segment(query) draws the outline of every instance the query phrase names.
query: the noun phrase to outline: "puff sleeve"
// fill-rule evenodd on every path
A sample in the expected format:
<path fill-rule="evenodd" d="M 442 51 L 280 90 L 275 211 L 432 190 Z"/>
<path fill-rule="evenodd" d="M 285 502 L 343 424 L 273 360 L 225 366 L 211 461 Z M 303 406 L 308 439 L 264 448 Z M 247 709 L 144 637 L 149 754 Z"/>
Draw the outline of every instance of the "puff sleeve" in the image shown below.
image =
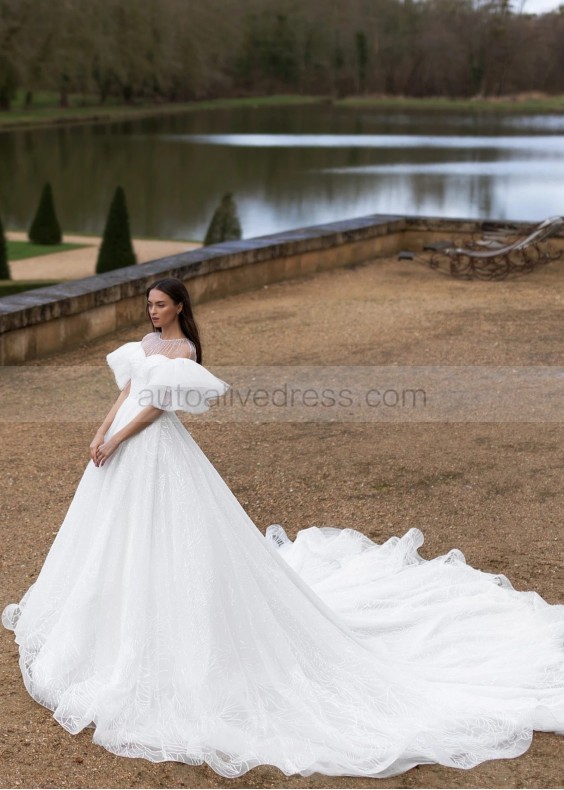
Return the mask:
<path fill-rule="evenodd" d="M 139 393 L 139 403 L 143 406 L 152 405 L 166 411 L 186 411 L 196 414 L 206 412 L 210 407 L 209 400 L 221 396 L 228 390 L 230 385 L 217 377 L 199 363 L 187 358 L 169 358 L 159 355 L 148 357 Z"/>
<path fill-rule="evenodd" d="M 106 355 L 106 360 L 115 377 L 116 382 L 120 390 L 123 390 L 132 377 L 132 359 L 133 355 L 139 346 L 139 342 L 128 342 Z"/>

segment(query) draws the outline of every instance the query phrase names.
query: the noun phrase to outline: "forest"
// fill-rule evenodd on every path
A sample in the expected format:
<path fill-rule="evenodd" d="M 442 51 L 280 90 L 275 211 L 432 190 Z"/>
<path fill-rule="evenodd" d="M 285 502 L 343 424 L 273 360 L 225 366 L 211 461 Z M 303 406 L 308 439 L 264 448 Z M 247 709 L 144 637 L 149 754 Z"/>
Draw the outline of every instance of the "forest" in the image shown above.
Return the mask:
<path fill-rule="evenodd" d="M 518 9 L 508 0 L 266 0 L 88 0 L 0 0 L 0 110 L 10 111 L 16 96 L 22 96 L 23 107 L 31 108 L 40 91 L 53 91 L 60 107 L 67 107 L 70 94 L 92 98 L 100 103 L 175 102 L 214 98 L 292 93 L 320 96 L 380 95 L 414 97 L 491 97 L 534 91 L 551 94 L 564 93 L 564 5 L 556 12 L 539 15 L 526 14 L 526 2 Z"/>

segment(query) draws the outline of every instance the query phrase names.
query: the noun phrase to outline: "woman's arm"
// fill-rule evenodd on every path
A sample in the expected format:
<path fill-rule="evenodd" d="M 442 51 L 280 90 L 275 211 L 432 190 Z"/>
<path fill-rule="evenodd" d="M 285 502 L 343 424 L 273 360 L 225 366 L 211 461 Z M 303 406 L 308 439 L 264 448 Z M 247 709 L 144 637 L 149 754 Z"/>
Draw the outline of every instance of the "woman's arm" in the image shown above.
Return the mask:
<path fill-rule="evenodd" d="M 126 425 L 118 431 L 106 442 L 104 442 L 97 447 L 94 462 L 96 466 L 102 466 L 121 443 L 131 436 L 137 433 L 152 423 L 159 416 L 163 413 L 163 409 L 148 405 Z"/>
<path fill-rule="evenodd" d="M 111 425 L 116 414 L 124 400 L 127 398 L 130 392 L 131 384 L 130 380 L 120 393 L 120 394 L 98 430 L 99 433 L 105 434 Z"/>
<path fill-rule="evenodd" d="M 93 440 L 90 446 L 90 455 L 95 464 L 98 465 L 97 462 L 96 453 L 98 448 L 104 441 L 105 434 L 111 425 L 116 414 L 121 405 L 130 393 L 131 380 L 123 389 L 101 425 L 97 431 Z"/>

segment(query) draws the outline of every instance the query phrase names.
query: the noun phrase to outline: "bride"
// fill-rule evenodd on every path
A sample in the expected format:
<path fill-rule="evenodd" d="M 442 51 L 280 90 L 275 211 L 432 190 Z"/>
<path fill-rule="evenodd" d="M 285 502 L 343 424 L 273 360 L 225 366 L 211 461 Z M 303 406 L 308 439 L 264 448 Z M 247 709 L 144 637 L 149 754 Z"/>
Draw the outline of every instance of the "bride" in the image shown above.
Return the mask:
<path fill-rule="evenodd" d="M 203 413 L 230 386 L 202 366 L 202 349 L 187 290 L 180 280 L 164 277 L 147 288 L 147 311 L 154 329 L 137 342 L 127 342 L 106 356 L 121 393 L 90 444 L 91 458 L 38 577 L 19 603 L 4 608 L 3 624 L 14 631 L 26 690 L 71 734 L 92 726 L 93 742 L 118 755 L 210 765 L 220 776 L 238 777 L 261 763 L 276 766 L 285 774 L 387 777 L 426 762 L 468 769 L 485 760 L 519 756 L 530 746 L 533 729 L 564 733 L 564 605 L 549 606 L 537 593 L 515 591 L 505 576 L 485 573 L 468 566 L 459 550 L 426 561 L 417 552 L 424 539 L 417 528 L 379 545 L 352 528 L 309 527 L 290 541 L 281 525 L 271 525 L 263 536 L 174 412 Z"/>

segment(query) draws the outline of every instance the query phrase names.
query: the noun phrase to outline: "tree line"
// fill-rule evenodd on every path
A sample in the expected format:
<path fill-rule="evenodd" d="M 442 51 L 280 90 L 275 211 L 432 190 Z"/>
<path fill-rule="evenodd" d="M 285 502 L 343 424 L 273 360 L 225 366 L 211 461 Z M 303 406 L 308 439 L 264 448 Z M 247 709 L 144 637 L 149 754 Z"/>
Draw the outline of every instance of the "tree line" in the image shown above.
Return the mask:
<path fill-rule="evenodd" d="M 0 109 L 10 110 L 16 95 L 24 95 L 26 106 L 32 107 L 39 91 L 56 92 L 60 106 L 67 107 L 70 95 L 95 96 L 101 105 L 110 99 L 126 103 L 142 100 L 169 102 L 232 96 L 296 93 L 339 96 L 373 94 L 410 96 L 483 97 L 533 91 L 564 93 L 564 6 L 557 12 L 537 16 L 526 13 L 526 1 L 517 13 L 509 0 L 271 0 L 91 0 L 0 0 Z"/>

